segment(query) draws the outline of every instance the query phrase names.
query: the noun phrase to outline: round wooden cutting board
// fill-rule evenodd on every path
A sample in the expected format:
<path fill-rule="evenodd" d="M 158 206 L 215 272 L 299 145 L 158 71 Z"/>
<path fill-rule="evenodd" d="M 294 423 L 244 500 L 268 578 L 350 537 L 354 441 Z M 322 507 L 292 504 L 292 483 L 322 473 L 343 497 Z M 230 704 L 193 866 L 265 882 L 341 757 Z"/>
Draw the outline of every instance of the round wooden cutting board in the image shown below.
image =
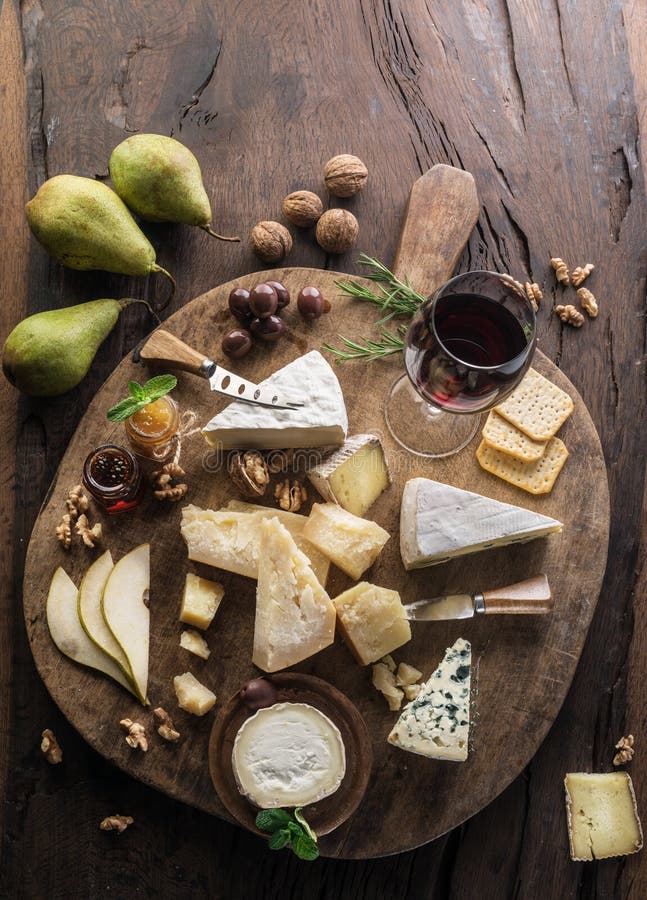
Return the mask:
<path fill-rule="evenodd" d="M 555 596 L 555 611 L 547 616 L 500 616 L 442 623 L 412 623 L 412 641 L 394 653 L 395 659 L 415 665 L 428 677 L 457 637 L 469 638 L 473 647 L 474 724 L 469 759 L 464 763 L 435 761 L 401 751 L 385 742 L 396 716 L 371 684 L 371 667 L 360 668 L 339 636 L 333 645 L 294 669 L 324 678 L 347 695 L 364 716 L 373 740 L 373 770 L 366 796 L 351 820 L 321 840 L 322 854 L 353 859 L 405 851 L 434 838 L 469 818 L 500 793 L 524 768 L 544 738 L 567 694 L 592 617 L 605 570 L 609 517 L 606 471 L 596 430 L 576 389 L 548 359 L 538 352 L 534 366 L 572 396 L 576 410 L 559 433 L 571 454 L 550 496 L 534 497 L 481 470 L 474 456 L 478 438 L 455 457 L 433 461 L 406 454 L 386 431 L 382 409 L 385 394 L 402 367 L 399 356 L 378 363 L 335 365 L 348 409 L 350 434 L 370 431 L 381 436 L 394 481 L 367 514 L 393 535 L 365 579 L 398 590 L 406 603 L 452 590 L 476 591 L 518 581 L 537 572 L 547 573 Z M 80 481 L 82 463 L 88 452 L 104 442 L 125 442 L 124 427 L 107 421 L 106 410 L 126 393 L 127 382 L 147 377 L 142 367 L 125 358 L 97 394 L 72 439 L 35 526 L 28 551 L 24 584 L 24 608 L 29 637 L 38 669 L 55 702 L 92 747 L 129 774 L 181 801 L 229 819 L 213 788 L 208 768 L 208 743 L 214 711 L 199 719 L 178 709 L 172 685 L 173 676 L 189 670 L 224 702 L 248 679 L 258 674 L 251 662 L 256 582 L 189 563 L 179 529 L 182 504 L 163 505 L 150 496 L 133 512 L 110 518 L 92 509 L 91 520 L 104 523 L 104 542 L 116 559 L 145 540 L 151 542 L 151 644 L 149 698 L 169 711 L 182 735 L 179 744 L 164 743 L 154 732 L 152 715 L 120 687 L 62 657 L 49 637 L 44 606 L 54 568 L 62 564 L 77 585 L 96 553 L 75 542 L 70 552 L 62 551 L 54 536 L 69 488 Z M 405 573 L 399 554 L 399 513 L 403 484 L 415 476 L 426 476 L 558 518 L 564 523 L 563 533 L 526 544 L 491 550 L 428 569 Z M 287 338 L 273 346 L 257 346 L 248 357 L 228 366 L 256 383 L 305 352 L 338 341 L 337 335 L 369 336 L 377 314 L 369 305 L 343 298 L 334 282 L 343 275 L 311 269 L 282 269 L 244 276 L 196 298 L 166 321 L 165 328 L 192 346 L 218 359 L 221 335 L 232 326 L 226 299 L 234 284 L 250 288 L 265 277 L 285 282 L 294 297 L 305 284 L 317 284 L 332 302 L 332 312 L 311 326 L 302 322 L 292 302 L 285 317 L 292 330 Z M 179 648 L 179 610 L 186 571 L 195 571 L 223 582 L 226 596 L 207 636 L 212 655 L 206 662 Z M 216 509 L 239 495 L 199 433 L 184 440 L 181 460 L 189 487 L 187 502 Z M 194 410 L 202 424 L 228 403 L 195 377 L 181 373 L 175 395 L 183 410 Z M 117 724 L 125 716 L 146 724 L 151 743 L 147 754 L 129 749 Z M 327 588 L 333 597 L 350 585 L 350 580 L 332 566 Z M 555 770 L 556 791 L 564 774 Z"/>

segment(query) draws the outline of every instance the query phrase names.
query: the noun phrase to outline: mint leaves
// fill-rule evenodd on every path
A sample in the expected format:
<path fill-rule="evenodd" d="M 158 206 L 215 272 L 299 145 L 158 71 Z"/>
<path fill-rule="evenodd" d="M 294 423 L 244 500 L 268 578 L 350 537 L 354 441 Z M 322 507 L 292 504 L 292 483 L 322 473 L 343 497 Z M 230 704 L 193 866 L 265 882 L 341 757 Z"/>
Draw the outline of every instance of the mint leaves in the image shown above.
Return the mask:
<path fill-rule="evenodd" d="M 125 420 L 144 407 L 166 395 L 176 387 L 177 383 L 176 377 L 172 375 L 162 375 L 151 378 L 143 386 L 134 381 L 129 382 L 128 387 L 130 396 L 122 400 L 109 409 L 107 415 L 109 420 L 115 422 Z"/>
<path fill-rule="evenodd" d="M 298 858 L 309 861 L 318 858 L 317 837 L 315 833 L 305 820 L 301 807 L 296 807 L 292 816 L 286 809 L 268 809 L 260 811 L 256 818 L 256 826 L 263 831 L 270 832 L 269 845 L 270 849 L 277 850 L 289 847 Z"/>

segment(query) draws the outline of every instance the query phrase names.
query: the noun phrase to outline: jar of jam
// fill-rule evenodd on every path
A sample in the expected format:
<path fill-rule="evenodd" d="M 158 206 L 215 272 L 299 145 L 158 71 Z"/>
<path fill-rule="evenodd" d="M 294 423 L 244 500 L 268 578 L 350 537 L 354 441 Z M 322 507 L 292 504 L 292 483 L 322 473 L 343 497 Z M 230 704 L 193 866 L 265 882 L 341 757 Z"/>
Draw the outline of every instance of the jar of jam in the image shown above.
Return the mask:
<path fill-rule="evenodd" d="M 100 505 L 110 514 L 125 512 L 137 506 L 143 495 L 143 486 L 141 468 L 135 456 L 127 449 L 117 445 L 107 444 L 101 446 L 88 455 L 83 468 L 83 483 L 87 490 Z"/>
<path fill-rule="evenodd" d="M 126 434 L 131 445 L 138 455 L 160 462 L 164 462 L 175 453 L 176 437 L 179 426 L 179 412 L 177 404 L 169 396 L 165 395 L 140 409 L 125 421 Z"/>

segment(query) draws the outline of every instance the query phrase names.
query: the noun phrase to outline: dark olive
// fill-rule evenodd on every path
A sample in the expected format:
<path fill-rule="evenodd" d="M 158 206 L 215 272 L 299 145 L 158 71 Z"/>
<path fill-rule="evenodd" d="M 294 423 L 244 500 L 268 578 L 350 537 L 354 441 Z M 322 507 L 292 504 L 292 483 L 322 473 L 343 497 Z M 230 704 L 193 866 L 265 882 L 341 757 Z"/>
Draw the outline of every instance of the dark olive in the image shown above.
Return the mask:
<path fill-rule="evenodd" d="M 277 293 L 272 286 L 266 283 L 260 283 L 253 288 L 250 294 L 249 303 L 252 313 L 257 317 L 263 319 L 273 315 L 276 311 L 278 307 L 278 298 Z"/>
<path fill-rule="evenodd" d="M 276 281 L 267 281 L 266 283 L 270 285 L 276 292 L 278 300 L 278 308 L 282 309 L 290 303 L 290 293 L 284 285 Z"/>
<path fill-rule="evenodd" d="M 228 303 L 231 313 L 239 320 L 244 321 L 249 318 L 252 314 L 249 303 L 250 292 L 243 288 L 239 287 L 234 289 L 230 293 Z"/>
<path fill-rule="evenodd" d="M 299 293 L 297 300 L 297 304 L 298 310 L 302 317 L 308 321 L 313 321 L 329 311 L 330 305 L 328 301 L 324 298 L 319 289 L 313 286 L 305 286 Z"/>
<path fill-rule="evenodd" d="M 253 335 L 266 342 L 274 342 L 287 333 L 288 328 L 284 321 L 276 315 L 271 315 L 266 318 L 254 318 L 250 324 L 250 329 Z"/>
<path fill-rule="evenodd" d="M 247 354 L 253 346 L 252 336 L 248 330 L 241 328 L 235 328 L 223 336 L 221 345 L 223 353 L 233 358 L 240 358 Z"/>
<path fill-rule="evenodd" d="M 278 692 L 274 685 L 264 678 L 258 678 L 247 682 L 240 691 L 242 701 L 250 710 L 256 710 L 270 706 L 277 702 L 278 696 Z"/>

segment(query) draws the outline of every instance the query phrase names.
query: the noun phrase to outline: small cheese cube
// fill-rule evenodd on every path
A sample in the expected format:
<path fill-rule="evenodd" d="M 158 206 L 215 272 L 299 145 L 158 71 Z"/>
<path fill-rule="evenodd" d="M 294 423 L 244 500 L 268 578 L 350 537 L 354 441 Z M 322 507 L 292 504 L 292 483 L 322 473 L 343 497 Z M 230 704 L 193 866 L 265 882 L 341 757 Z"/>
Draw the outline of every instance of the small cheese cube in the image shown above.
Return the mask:
<path fill-rule="evenodd" d="M 224 594 L 222 585 L 200 577 L 191 573 L 187 573 L 179 620 L 203 630 L 208 627 L 213 619 Z"/>
<path fill-rule="evenodd" d="M 198 716 L 203 716 L 213 707 L 216 701 L 216 695 L 193 676 L 189 671 L 185 673 L 174 677 L 173 683 L 179 706 L 183 709 Z"/>
<path fill-rule="evenodd" d="M 626 772 L 596 773 L 569 773 L 565 778 L 567 816 L 571 858 L 576 861 L 599 859 L 635 853 L 642 848 L 643 838 L 631 777 Z"/>
<path fill-rule="evenodd" d="M 348 511 L 362 517 L 390 483 L 390 477 L 381 444 L 378 437 L 370 434 L 362 434 L 347 438 L 343 446 L 322 462 L 312 468 L 308 473 L 309 480 L 325 500 L 335 502 Z"/>
<path fill-rule="evenodd" d="M 409 686 L 414 684 L 419 681 L 423 673 L 407 663 L 401 662 L 398 667 L 396 680 L 396 684 L 400 686 Z"/>
<path fill-rule="evenodd" d="M 322 552 L 343 571 L 352 578 L 357 579 L 374 563 L 390 536 L 387 531 L 374 522 L 360 518 L 332 503 L 314 504 L 303 531 L 303 536 Z"/>
<path fill-rule="evenodd" d="M 399 594 L 395 591 L 362 582 L 343 593 L 333 600 L 337 614 L 339 627 L 349 647 L 360 664 L 365 665 L 377 661 L 411 639 L 411 630 Z"/>
<path fill-rule="evenodd" d="M 204 659 L 208 659 L 210 655 L 210 651 L 206 641 L 199 633 L 191 629 L 187 629 L 181 633 L 180 640 L 180 647 Z"/>

